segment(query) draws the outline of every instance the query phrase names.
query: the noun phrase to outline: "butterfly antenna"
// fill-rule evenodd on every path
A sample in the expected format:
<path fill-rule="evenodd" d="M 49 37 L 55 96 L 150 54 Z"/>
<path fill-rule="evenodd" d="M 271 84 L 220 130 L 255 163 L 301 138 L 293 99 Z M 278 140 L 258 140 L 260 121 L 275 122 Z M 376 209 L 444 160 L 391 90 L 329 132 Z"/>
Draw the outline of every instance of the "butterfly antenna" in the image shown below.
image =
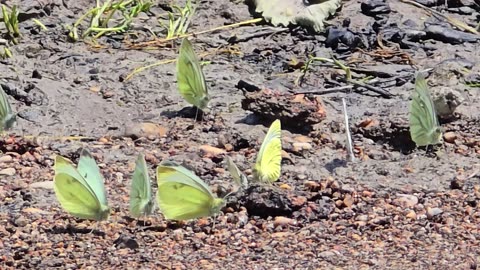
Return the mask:
<path fill-rule="evenodd" d="M 348 118 L 347 109 L 345 98 L 342 98 L 343 108 L 345 124 L 346 133 L 347 135 L 347 150 L 349 154 L 349 161 L 354 163 L 355 159 L 353 151 L 353 144 L 351 136 Z"/>

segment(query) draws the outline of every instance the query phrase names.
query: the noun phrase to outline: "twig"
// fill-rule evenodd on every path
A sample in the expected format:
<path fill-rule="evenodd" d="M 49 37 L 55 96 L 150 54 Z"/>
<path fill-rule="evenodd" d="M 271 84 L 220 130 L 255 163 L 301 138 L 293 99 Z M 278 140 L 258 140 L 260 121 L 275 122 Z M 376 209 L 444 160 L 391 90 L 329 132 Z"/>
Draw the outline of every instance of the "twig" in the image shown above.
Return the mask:
<path fill-rule="evenodd" d="M 345 86 L 336 87 L 330 88 L 325 89 L 327 90 L 319 91 L 307 91 L 293 92 L 293 94 L 307 94 L 322 95 L 340 92 L 348 92 L 345 90 L 350 90 L 355 87 L 352 85 L 347 85 Z"/>
<path fill-rule="evenodd" d="M 352 84 L 356 86 L 365 88 L 380 95 L 385 98 L 392 98 L 393 96 L 392 94 L 382 89 L 359 81 L 353 80 L 348 80 L 347 82 Z"/>
<path fill-rule="evenodd" d="M 410 4 L 423 9 L 429 12 L 434 15 L 434 16 L 439 17 L 445 20 L 452 25 L 466 31 L 470 32 L 474 34 L 480 35 L 480 33 L 474 28 L 468 25 L 463 22 L 457 20 L 443 14 L 437 11 L 414 1 L 408 0 L 400 0 L 405 3 Z"/>
<path fill-rule="evenodd" d="M 189 34 L 185 34 L 177 36 L 170 38 L 162 39 L 158 39 L 151 41 L 135 44 L 130 46 L 130 48 L 136 49 L 144 47 L 152 46 L 157 45 L 168 42 L 169 41 L 180 39 L 186 37 L 194 36 L 226 29 L 241 26 L 243 25 L 257 23 L 262 21 L 264 19 L 260 18 L 255 18 L 257 19 L 253 19 L 241 22 L 223 26 L 217 27 L 210 29 Z"/>
<path fill-rule="evenodd" d="M 177 61 L 177 59 L 169 59 L 167 60 L 163 60 L 149 65 L 136 68 L 129 74 L 125 77 L 124 81 L 130 80 L 136 74 L 153 67 L 161 65 L 166 64 L 172 63 Z M 199 57 L 203 57 L 202 58 L 209 55 L 214 54 L 218 52 L 218 50 L 214 52 L 207 52 L 199 55 Z M 232 51 L 230 50 L 220 50 L 220 52 L 225 51 L 232 53 Z"/>

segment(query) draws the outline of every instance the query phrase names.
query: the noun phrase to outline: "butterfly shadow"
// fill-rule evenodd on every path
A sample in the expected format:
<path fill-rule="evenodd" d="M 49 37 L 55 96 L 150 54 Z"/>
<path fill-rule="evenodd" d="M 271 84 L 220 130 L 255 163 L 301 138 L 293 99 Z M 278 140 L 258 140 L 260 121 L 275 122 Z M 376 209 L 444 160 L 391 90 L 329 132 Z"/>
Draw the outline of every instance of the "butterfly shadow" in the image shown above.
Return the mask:
<path fill-rule="evenodd" d="M 75 227 L 77 226 L 69 224 L 64 227 L 62 226 L 54 226 L 54 227 L 50 229 L 50 233 L 55 234 L 67 234 L 71 235 L 84 234 L 92 234 L 98 236 L 105 237 L 106 233 L 97 229 Z"/>
<path fill-rule="evenodd" d="M 329 162 L 328 161 L 325 165 L 325 167 L 331 174 L 334 173 L 335 170 L 340 167 L 348 167 L 348 163 L 350 163 L 345 159 L 341 159 L 335 158 Z"/>
<path fill-rule="evenodd" d="M 164 116 L 170 119 L 175 118 L 181 118 L 196 119 L 196 121 L 203 121 L 204 119 L 205 113 L 200 109 L 194 106 L 187 106 L 189 107 L 185 107 L 179 111 L 175 110 L 167 110 L 160 113 L 161 116 Z"/>
<path fill-rule="evenodd" d="M 135 223 L 134 227 L 126 227 L 126 230 L 133 234 L 144 231 L 149 231 L 162 232 L 166 231 L 167 227 L 166 225 L 153 225 L 153 223 L 151 220 L 143 219 L 139 219 L 133 218 L 129 216 L 123 216 L 127 223 L 128 224 L 135 222 Z"/>
<path fill-rule="evenodd" d="M 281 126 L 282 130 L 287 130 L 293 133 L 297 134 L 308 135 L 313 129 L 313 127 L 306 124 L 298 123 L 292 123 L 292 121 L 288 121 L 284 119 L 280 118 L 260 116 L 256 114 L 251 113 L 244 117 L 234 122 L 236 123 L 240 123 L 254 126 L 258 125 L 262 125 L 268 128 L 272 122 L 278 119 L 281 121 Z"/>

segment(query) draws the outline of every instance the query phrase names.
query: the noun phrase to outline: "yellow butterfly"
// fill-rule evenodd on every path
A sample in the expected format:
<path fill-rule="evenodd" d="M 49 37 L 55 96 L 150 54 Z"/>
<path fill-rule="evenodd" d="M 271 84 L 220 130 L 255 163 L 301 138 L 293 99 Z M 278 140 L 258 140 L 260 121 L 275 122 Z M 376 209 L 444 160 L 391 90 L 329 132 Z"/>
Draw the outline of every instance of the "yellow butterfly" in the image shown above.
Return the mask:
<path fill-rule="evenodd" d="M 259 182 L 270 183 L 277 181 L 280 176 L 281 172 L 281 159 L 282 161 L 281 152 L 282 148 L 281 141 L 281 122 L 277 118 L 271 125 L 267 133 L 259 151 L 253 171 L 254 179 Z"/>
<path fill-rule="evenodd" d="M 225 200 L 214 196 L 208 185 L 192 172 L 184 167 L 172 161 L 163 161 L 157 168 L 157 181 L 158 185 L 157 198 L 158 206 L 166 219 L 181 220 L 186 220 L 215 215 L 225 206 Z"/>

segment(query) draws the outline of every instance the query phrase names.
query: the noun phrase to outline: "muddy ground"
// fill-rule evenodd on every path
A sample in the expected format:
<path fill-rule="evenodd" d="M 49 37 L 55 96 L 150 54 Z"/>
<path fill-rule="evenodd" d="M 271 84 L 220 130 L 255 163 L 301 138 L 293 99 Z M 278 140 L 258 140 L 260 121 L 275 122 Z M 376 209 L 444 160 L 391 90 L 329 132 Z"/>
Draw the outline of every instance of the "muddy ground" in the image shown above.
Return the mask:
<path fill-rule="evenodd" d="M 480 137 L 479 88 L 465 85 L 480 82 L 480 48 L 478 40 L 449 39 L 424 27 L 435 19 L 418 7 L 397 1 L 389 1 L 390 12 L 361 10 L 361 1 L 347 1 L 329 24 L 341 33 L 346 19 L 351 20 L 348 29 L 362 41 L 336 45 L 325 34 L 313 35 L 299 28 L 276 28 L 260 23 L 198 35 L 192 39 L 198 54 L 206 53 L 204 71 L 212 98 L 211 105 L 203 120 L 195 123 L 187 104 L 177 92 L 174 63 L 160 65 L 139 73 L 126 82 L 124 78 L 136 68 L 176 57 L 180 40 L 138 48 L 140 43 L 154 39 L 148 30 L 162 32 L 154 16 L 165 12 L 162 3 L 154 4 L 150 14 L 142 14 L 129 33 L 100 38 L 97 42 L 69 42 L 65 28 L 94 5 L 94 1 L 18 1 L 21 11 L 40 20 L 49 30 L 40 32 L 30 18 L 19 23 L 23 34 L 18 45 L 10 47 L 14 57 L 0 62 L 0 81 L 18 115 L 18 125 L 0 143 L 0 269 L 112 269 L 476 269 L 480 259 L 479 169 Z M 145 152 L 155 190 L 154 169 L 161 160 L 173 159 L 191 168 L 221 196 L 234 187 L 223 162 L 226 151 L 248 175 L 271 118 L 282 117 L 284 155 L 281 179 L 272 187 L 256 186 L 228 198 L 228 203 L 212 231 L 212 220 L 207 218 L 182 223 L 166 222 L 159 212 L 141 222 L 128 217 L 128 195 L 135 159 L 138 153 Z M 97 223 L 75 219 L 61 209 L 52 190 L 53 158 L 58 153 L 77 162 L 81 147 L 91 150 L 103 172 L 112 214 L 108 221 Z M 433 90 L 443 89 L 462 100 L 456 111 L 441 120 L 446 142 L 429 153 L 424 149 L 416 149 L 408 134 L 408 111 L 415 70 L 433 68 L 428 79 Z M 289 118 L 282 110 L 293 93 L 319 91 L 344 85 L 342 71 L 328 64 L 314 63 L 300 85 L 294 83 L 302 73 L 299 68 L 309 55 L 328 57 L 332 54 L 352 67 L 356 80 L 372 75 L 383 94 L 363 88 L 300 96 L 301 101 L 317 106 L 316 124 L 300 122 L 305 118 Z M 245 4 L 219 0 L 201 2 L 190 28 L 192 33 L 253 18 Z M 269 95 L 284 96 L 277 104 L 280 109 L 260 117 L 242 107 L 243 92 L 238 85 L 241 80 Z M 473 24 L 479 13 L 478 1 L 449 1 L 449 10 L 441 5 L 433 8 L 447 15 Z M 342 113 L 342 96 L 347 101 L 356 154 L 356 162 L 347 162 L 345 131 Z"/>

